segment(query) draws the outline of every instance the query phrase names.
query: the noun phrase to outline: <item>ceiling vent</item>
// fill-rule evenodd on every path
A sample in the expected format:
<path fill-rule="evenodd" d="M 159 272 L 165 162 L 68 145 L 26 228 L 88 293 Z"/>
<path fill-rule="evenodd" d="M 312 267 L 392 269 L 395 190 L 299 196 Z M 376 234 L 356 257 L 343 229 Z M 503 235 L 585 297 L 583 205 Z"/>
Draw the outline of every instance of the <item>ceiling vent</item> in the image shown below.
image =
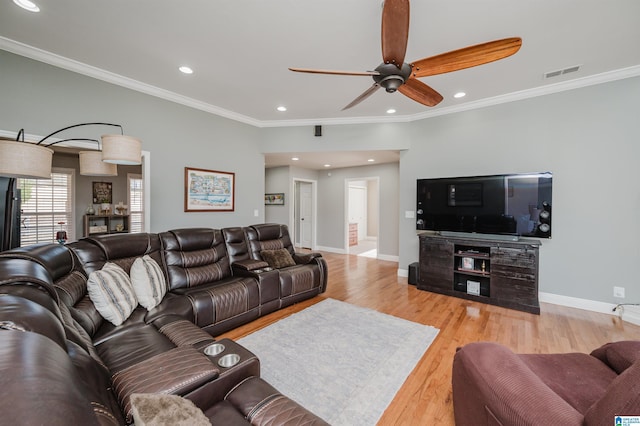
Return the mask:
<path fill-rule="evenodd" d="M 564 69 L 547 72 L 543 74 L 543 78 L 546 79 L 551 78 L 570 73 L 576 72 L 580 69 L 580 65 L 576 65 L 574 66 L 568 67 Z"/>

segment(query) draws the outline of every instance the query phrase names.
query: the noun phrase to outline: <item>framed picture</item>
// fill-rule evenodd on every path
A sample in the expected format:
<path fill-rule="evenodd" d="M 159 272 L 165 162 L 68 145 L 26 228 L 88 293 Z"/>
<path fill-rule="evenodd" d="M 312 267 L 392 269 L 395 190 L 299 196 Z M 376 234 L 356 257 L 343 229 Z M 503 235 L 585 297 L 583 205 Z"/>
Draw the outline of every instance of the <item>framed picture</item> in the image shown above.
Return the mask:
<path fill-rule="evenodd" d="M 468 270 L 474 270 L 474 259 L 469 257 L 463 257 L 461 263 L 461 269 Z"/>
<path fill-rule="evenodd" d="M 185 167 L 185 188 L 184 211 L 189 212 L 212 211 L 234 211 L 235 199 L 235 173 Z"/>
<path fill-rule="evenodd" d="M 284 205 L 285 203 L 285 198 L 284 200 L 285 194 L 283 193 L 268 193 L 266 194 L 265 195 L 265 205 Z"/>
<path fill-rule="evenodd" d="M 112 182 L 93 182 L 93 204 L 112 204 Z"/>

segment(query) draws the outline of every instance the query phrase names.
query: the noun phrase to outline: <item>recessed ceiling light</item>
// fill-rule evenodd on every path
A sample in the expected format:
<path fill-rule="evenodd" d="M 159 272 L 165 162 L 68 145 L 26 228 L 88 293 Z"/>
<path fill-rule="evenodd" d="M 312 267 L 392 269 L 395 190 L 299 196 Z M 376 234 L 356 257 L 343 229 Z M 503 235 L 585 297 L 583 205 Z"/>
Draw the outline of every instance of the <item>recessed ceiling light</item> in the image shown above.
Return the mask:
<path fill-rule="evenodd" d="M 297 157 L 292 157 L 291 160 L 293 161 L 297 161 L 300 159 Z"/>
<path fill-rule="evenodd" d="M 454 94 L 454 98 L 461 98 L 467 95 L 466 94 L 465 92 L 459 92 Z"/>
<path fill-rule="evenodd" d="M 284 106 L 278 106 L 277 109 L 278 111 L 283 112 L 287 111 L 287 108 Z"/>
<path fill-rule="evenodd" d="M 40 8 L 34 3 L 28 0 L 13 0 L 15 4 L 26 10 L 33 12 L 39 12 Z"/>
<path fill-rule="evenodd" d="M 371 158 L 366 161 L 370 162 L 375 162 L 375 159 Z"/>
<path fill-rule="evenodd" d="M 392 114 L 396 113 L 396 109 L 391 108 L 386 111 L 388 114 Z"/>
<path fill-rule="evenodd" d="M 326 168 L 331 167 L 331 165 L 329 164 L 324 164 L 325 169 Z"/>
<path fill-rule="evenodd" d="M 182 73 L 187 74 L 193 74 L 193 70 L 190 67 L 186 66 L 182 66 L 178 68 Z"/>

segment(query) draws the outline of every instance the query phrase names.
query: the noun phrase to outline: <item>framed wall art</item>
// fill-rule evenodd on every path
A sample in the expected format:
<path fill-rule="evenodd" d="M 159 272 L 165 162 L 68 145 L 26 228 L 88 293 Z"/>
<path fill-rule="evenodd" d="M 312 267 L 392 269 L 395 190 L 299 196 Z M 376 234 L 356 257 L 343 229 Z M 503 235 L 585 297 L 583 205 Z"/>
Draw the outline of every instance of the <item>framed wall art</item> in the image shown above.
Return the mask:
<path fill-rule="evenodd" d="M 189 212 L 212 211 L 234 211 L 235 199 L 235 173 L 185 167 L 185 188 L 184 211 Z"/>
<path fill-rule="evenodd" d="M 93 204 L 112 204 L 112 182 L 93 182 Z"/>
<path fill-rule="evenodd" d="M 265 196 L 265 205 L 284 205 L 285 203 L 285 194 L 283 193 L 266 193 Z"/>

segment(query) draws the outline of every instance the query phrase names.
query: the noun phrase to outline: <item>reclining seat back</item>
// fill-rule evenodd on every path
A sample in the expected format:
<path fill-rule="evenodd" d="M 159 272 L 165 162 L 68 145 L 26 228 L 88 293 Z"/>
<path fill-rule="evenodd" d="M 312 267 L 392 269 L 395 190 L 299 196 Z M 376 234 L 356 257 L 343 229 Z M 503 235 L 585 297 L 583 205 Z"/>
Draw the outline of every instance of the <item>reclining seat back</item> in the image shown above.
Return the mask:
<path fill-rule="evenodd" d="M 220 230 L 207 228 L 174 229 L 159 234 L 163 251 L 163 257 L 170 291 L 187 297 L 192 306 L 196 324 L 214 336 L 257 318 L 259 314 L 259 291 L 256 279 L 248 277 L 233 277 L 224 239 Z"/>
<path fill-rule="evenodd" d="M 310 298 L 325 291 L 327 280 L 327 268 L 326 263 L 319 253 L 299 254 L 295 253 L 289 234 L 287 226 L 282 224 L 258 224 L 247 228 L 246 234 L 248 239 L 250 256 L 254 259 L 268 261 L 263 256 L 265 251 L 271 251 L 286 250 L 293 259 L 294 265 L 279 268 L 281 304 L 282 307 Z"/>
<path fill-rule="evenodd" d="M 119 425 L 123 422 L 120 408 L 111 389 L 108 372 L 94 348 L 86 331 L 73 318 L 65 301 L 71 298 L 66 290 L 77 288 L 86 281 L 74 255 L 69 249 L 58 244 L 39 244 L 26 250 L 19 249 L 0 254 L 0 276 L 3 284 L 0 288 L 0 322 L 3 330 L 10 329 L 24 332 L 22 337 L 15 341 L 13 347 L 4 346 L 18 355 L 19 351 L 35 352 L 36 357 L 43 355 L 33 348 L 45 348 L 54 361 L 38 359 L 38 364 L 44 364 L 44 368 L 25 366 L 29 356 L 23 353 L 19 356 L 22 361 L 15 363 L 10 370 L 29 368 L 29 373 L 40 378 L 44 382 L 51 381 L 51 386 L 60 386 L 60 377 L 53 378 L 47 371 L 58 370 L 64 375 L 63 383 L 67 392 L 80 392 L 83 397 L 73 406 L 59 401 L 56 406 L 60 405 L 68 414 L 84 403 L 97 418 L 86 424 Z M 47 423 L 55 408 L 42 404 L 43 423 Z M 60 348 L 55 349 L 41 339 L 30 335 L 35 333 L 45 336 Z M 27 399 L 34 398 L 39 390 L 34 390 Z M 49 394 L 40 401 L 53 401 Z M 81 410 L 77 415 L 86 416 L 86 410 Z M 24 377 L 17 373 L 18 381 L 24 381 Z M 6 380 L 8 373 L 3 371 L 2 375 Z M 19 421 L 24 422 L 27 417 L 21 417 Z M 5 338 L 5 334 L 1 333 L 0 338 Z M 67 353 L 66 360 L 62 353 Z"/>
<path fill-rule="evenodd" d="M 223 238 L 219 230 L 206 228 L 193 228 L 191 229 L 178 229 L 165 232 L 160 234 L 170 290 L 196 287 L 205 284 L 221 280 L 231 276 L 231 268 Z"/>
<path fill-rule="evenodd" d="M 100 335 L 112 331 L 112 325 L 104 320 L 93 304 L 88 295 L 86 282 L 89 275 L 93 272 L 99 270 L 109 261 L 119 266 L 129 275 L 131 266 L 136 259 L 147 254 L 161 265 L 160 244 L 156 234 L 139 233 L 141 234 L 112 234 L 89 237 L 68 245 L 80 261 L 83 272 L 81 280 L 76 273 L 58 282 L 56 286 L 63 300 L 73 316 L 94 340 Z M 138 308 L 130 318 L 134 318 L 138 323 L 144 323 L 145 310 Z"/>

